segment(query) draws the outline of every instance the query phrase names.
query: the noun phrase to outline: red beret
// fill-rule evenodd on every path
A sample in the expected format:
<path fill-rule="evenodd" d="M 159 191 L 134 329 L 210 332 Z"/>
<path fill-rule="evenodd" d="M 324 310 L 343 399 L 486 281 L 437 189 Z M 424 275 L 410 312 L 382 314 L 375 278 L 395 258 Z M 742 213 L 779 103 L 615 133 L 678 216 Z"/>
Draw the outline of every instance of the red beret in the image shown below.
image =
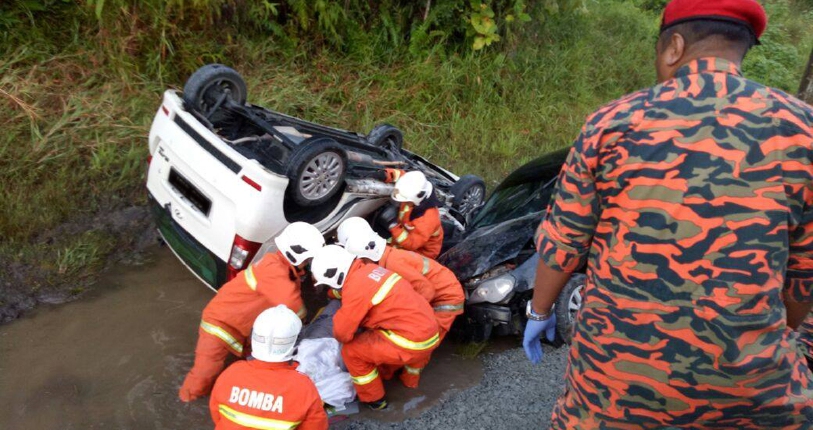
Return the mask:
<path fill-rule="evenodd" d="M 674 25 L 689 21 L 705 19 L 729 21 L 746 25 L 758 40 L 763 33 L 767 24 L 767 16 L 762 6 L 754 0 L 673 0 L 665 7 L 661 27 L 661 32 Z"/>

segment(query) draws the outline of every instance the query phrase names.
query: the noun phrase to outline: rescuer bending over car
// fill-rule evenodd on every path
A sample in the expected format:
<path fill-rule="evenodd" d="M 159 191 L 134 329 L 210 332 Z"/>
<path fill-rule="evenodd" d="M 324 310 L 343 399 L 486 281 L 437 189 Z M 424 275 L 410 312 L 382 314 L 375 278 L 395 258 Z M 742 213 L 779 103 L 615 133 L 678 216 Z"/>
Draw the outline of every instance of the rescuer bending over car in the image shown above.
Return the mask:
<path fill-rule="evenodd" d="M 407 250 L 397 249 L 386 245 L 386 241 L 373 231 L 367 222 L 362 218 L 354 217 L 346 220 L 339 226 L 337 234 L 339 244 L 344 246 L 346 250 L 357 257 L 369 260 L 400 275 L 410 283 L 413 287 L 432 307 L 439 332 L 439 340 L 442 341 L 450 329 L 456 317 L 463 313 L 465 297 L 462 286 L 450 270 L 429 258 Z M 429 355 L 424 360 L 417 363 L 417 367 L 406 366 L 399 377 L 406 387 L 417 388 L 422 370 L 428 364 Z"/>
<path fill-rule="evenodd" d="M 395 186 L 391 196 L 392 200 L 399 203 L 399 208 L 389 206 L 379 215 L 379 220 L 391 235 L 389 242 L 392 246 L 416 252 L 432 259 L 436 259 L 440 254 L 443 243 L 443 231 L 439 209 L 441 204 L 433 189 L 432 183 L 427 180 L 423 172 L 417 171 L 404 172 L 396 169 L 385 169 L 386 182 L 394 182 Z"/>
<path fill-rule="evenodd" d="M 307 311 L 301 298 L 300 276 L 315 251 L 325 245 L 323 236 L 318 229 L 307 223 L 298 222 L 288 225 L 275 240 L 279 252 L 266 254 L 259 262 L 249 267 L 234 279 L 225 284 L 203 310 L 195 356 L 194 365 L 187 375 L 178 395 L 182 401 L 188 402 L 209 394 L 213 383 L 224 367 L 226 359 L 230 353 L 238 357 L 248 356 L 244 349 L 255 318 L 264 310 L 277 305 L 285 305 L 301 318 L 306 317 Z"/>
<path fill-rule="evenodd" d="M 247 429 L 278 429 L 323 430 L 328 428 L 328 420 L 318 391 L 309 377 L 297 371 L 298 363 L 293 361 L 293 354 L 302 323 L 299 316 L 282 304 L 262 312 L 254 321 L 251 339 L 253 361 L 242 360 L 233 364 L 221 374 L 214 386 L 210 400 L 210 411 L 216 430 Z"/>
<path fill-rule="evenodd" d="M 419 370 L 439 343 L 438 326 L 431 307 L 401 276 L 376 264 L 357 258 L 338 245 L 327 245 L 315 253 L 311 265 L 311 272 L 317 285 L 325 285 L 340 292 L 342 307 L 333 317 L 334 337 L 343 344 L 341 353 L 344 362 L 351 376 L 360 401 L 366 403 L 373 409 L 383 409 L 387 407 L 382 379 L 390 379 L 398 368 L 405 367 Z"/>

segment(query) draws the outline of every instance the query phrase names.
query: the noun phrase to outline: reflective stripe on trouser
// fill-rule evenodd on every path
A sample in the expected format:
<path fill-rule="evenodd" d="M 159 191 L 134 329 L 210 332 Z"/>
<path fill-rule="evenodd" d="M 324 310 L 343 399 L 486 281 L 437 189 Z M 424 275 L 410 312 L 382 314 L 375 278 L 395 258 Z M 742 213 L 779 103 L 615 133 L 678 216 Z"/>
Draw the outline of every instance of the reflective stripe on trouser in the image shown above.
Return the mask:
<path fill-rule="evenodd" d="M 237 411 L 223 404 L 219 404 L 218 410 L 221 415 L 227 419 L 241 426 L 252 429 L 271 430 L 287 430 L 294 429 L 302 422 L 293 422 L 266 418 L 248 414 Z"/>
<path fill-rule="evenodd" d="M 405 365 L 402 372 L 399 376 L 399 378 L 406 387 L 411 388 L 418 388 L 421 374 L 423 367 Z M 427 356 L 426 362 L 429 361 Z"/>
<path fill-rule="evenodd" d="M 360 400 L 365 403 L 380 400 L 385 395 L 383 383 L 378 371 L 378 367 L 391 367 L 398 368 L 408 365 L 414 368 L 422 367 L 418 363 L 428 359 L 430 350 L 420 351 L 411 351 L 398 347 L 384 337 L 373 331 L 365 331 L 358 335 L 350 342 L 343 345 L 341 353 L 345 364 L 352 378 Z"/>
<path fill-rule="evenodd" d="M 389 330 L 379 330 L 389 341 L 398 346 L 405 349 L 415 351 L 423 351 L 432 349 L 438 345 L 440 341 L 438 333 L 428 339 L 423 341 L 415 342 L 401 336 Z"/>
<path fill-rule="evenodd" d="M 441 312 L 437 312 L 434 314 L 438 324 L 439 336 L 439 343 L 443 340 L 448 333 L 458 313 Z M 416 372 L 409 372 L 405 365 L 405 371 L 400 374 L 400 379 L 405 386 L 412 388 L 417 388 L 420 380 L 420 371 Z M 431 353 L 418 360 L 410 367 L 421 370 L 427 366 L 431 358 Z"/>
<path fill-rule="evenodd" d="M 216 379 L 225 367 L 225 362 L 229 355 L 235 352 L 229 347 L 219 338 L 199 328 L 199 337 L 196 345 L 194 363 L 192 368 L 186 376 L 181 389 L 188 391 L 193 397 L 200 397 L 210 394 L 213 385 Z"/>
<path fill-rule="evenodd" d="M 230 333 L 225 329 L 219 326 L 201 319 L 200 327 L 203 331 L 220 339 L 239 356 L 243 356 L 243 343 L 239 341 Z"/>

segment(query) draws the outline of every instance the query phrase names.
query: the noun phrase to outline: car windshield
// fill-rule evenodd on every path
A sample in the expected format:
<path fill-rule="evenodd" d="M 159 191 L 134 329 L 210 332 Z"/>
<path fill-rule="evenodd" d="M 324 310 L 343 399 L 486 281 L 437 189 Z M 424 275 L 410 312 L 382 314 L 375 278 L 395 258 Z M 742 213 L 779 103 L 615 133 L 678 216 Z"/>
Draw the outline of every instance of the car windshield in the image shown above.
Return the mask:
<path fill-rule="evenodd" d="M 519 218 L 534 213 L 543 211 L 547 208 L 554 186 L 555 180 L 549 180 L 545 182 L 535 181 L 518 184 L 514 186 L 498 189 L 487 201 L 473 222 L 474 228 L 478 228 L 498 224 L 510 220 Z"/>

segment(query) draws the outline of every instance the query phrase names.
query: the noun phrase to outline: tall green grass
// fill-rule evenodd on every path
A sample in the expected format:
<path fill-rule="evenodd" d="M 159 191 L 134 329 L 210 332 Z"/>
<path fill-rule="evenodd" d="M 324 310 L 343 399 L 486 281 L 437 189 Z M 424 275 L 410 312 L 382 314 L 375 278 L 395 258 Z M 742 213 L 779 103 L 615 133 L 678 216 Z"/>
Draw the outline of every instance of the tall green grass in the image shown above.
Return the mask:
<path fill-rule="evenodd" d="M 350 50 L 315 49 L 306 41 L 280 43 L 270 34 L 213 29 L 196 33 L 160 16 L 134 16 L 136 9 L 111 9 L 101 27 L 92 11 L 85 8 L 58 16 L 62 2 L 54 2 L 54 16 L 38 14 L 36 20 L 5 24 L 0 19 L 0 125 L 0 261 L 40 262 L 44 269 L 75 273 L 65 265 L 81 266 L 107 252 L 87 244 L 87 236 L 61 238 L 58 247 L 48 243 L 50 230 L 64 221 L 85 219 L 111 208 L 144 203 L 143 175 L 146 165 L 148 129 L 164 89 L 182 87 L 185 76 L 206 62 L 222 62 L 239 70 L 248 80 L 250 102 L 329 125 L 366 132 L 376 123 L 389 122 L 404 130 L 407 147 L 454 171 L 483 175 L 491 187 L 521 163 L 570 143 L 588 113 L 612 99 L 654 83 L 654 45 L 658 21 L 658 5 L 645 8 L 633 1 L 593 0 L 574 13 L 538 13 L 533 23 L 520 29 L 495 49 L 461 55 L 439 45 L 415 53 L 406 45 L 394 48 L 377 35 L 359 36 Z M 745 64 L 745 75 L 792 92 L 796 89 L 813 40 L 810 9 L 800 1 L 772 0 L 768 5 L 772 27 Z M 181 10 L 165 11 L 171 18 Z"/>

